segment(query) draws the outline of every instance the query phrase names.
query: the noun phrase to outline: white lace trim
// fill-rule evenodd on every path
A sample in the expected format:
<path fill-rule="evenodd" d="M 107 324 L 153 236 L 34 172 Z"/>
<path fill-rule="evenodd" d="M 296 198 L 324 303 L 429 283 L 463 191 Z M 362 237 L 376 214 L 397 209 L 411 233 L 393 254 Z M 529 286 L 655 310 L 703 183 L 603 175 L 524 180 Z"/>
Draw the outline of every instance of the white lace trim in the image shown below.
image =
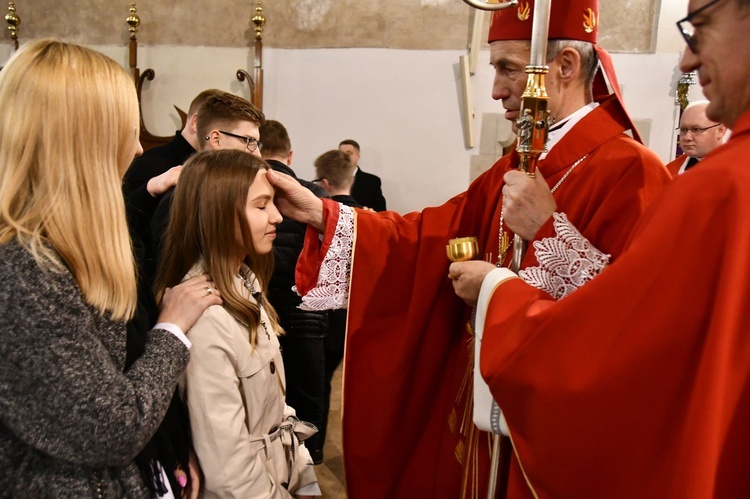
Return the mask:
<path fill-rule="evenodd" d="M 316 311 L 347 308 L 354 238 L 354 210 L 346 205 L 340 204 L 339 216 L 332 241 L 321 265 L 316 286 L 306 295 L 302 297 L 302 304 L 298 307 L 303 310 Z M 298 291 L 294 286 L 294 292 Z"/>
<path fill-rule="evenodd" d="M 568 220 L 564 213 L 553 213 L 553 226 L 555 230 L 556 236 L 533 242 L 539 266 L 527 268 L 519 272 L 519 276 L 530 285 L 545 291 L 558 300 L 566 296 L 598 275 L 610 261 L 610 255 L 603 253 L 593 246 Z"/>

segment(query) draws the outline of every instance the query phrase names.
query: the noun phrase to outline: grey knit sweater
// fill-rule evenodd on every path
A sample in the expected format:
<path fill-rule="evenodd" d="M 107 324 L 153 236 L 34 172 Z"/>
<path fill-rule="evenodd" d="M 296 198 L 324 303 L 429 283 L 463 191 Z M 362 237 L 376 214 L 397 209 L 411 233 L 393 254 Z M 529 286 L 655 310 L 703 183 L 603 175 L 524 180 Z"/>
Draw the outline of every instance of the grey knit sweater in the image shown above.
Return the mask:
<path fill-rule="evenodd" d="M 124 374 L 126 326 L 102 317 L 88 305 L 70 273 L 43 271 L 28 252 L 15 242 L 0 245 L 0 496 L 25 498 L 148 497 L 148 492 L 133 460 L 155 431 L 167 408 L 173 390 L 189 359 L 188 349 L 168 331 L 154 330 L 150 332 L 144 355 Z"/>

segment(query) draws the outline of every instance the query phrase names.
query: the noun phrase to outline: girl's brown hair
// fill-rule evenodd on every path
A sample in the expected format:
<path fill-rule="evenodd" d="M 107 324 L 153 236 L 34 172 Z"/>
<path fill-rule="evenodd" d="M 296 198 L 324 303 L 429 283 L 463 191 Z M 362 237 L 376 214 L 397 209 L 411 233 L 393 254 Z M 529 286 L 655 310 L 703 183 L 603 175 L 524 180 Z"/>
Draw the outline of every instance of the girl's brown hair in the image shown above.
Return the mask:
<path fill-rule="evenodd" d="M 210 274 L 215 286 L 221 293 L 225 309 L 236 319 L 248 327 L 251 344 L 257 343 L 257 329 L 260 324 L 260 307 L 244 298 L 235 288 L 232 281 L 238 273 L 237 264 L 242 258 L 256 276 L 263 294 L 259 300 L 269 317 L 274 331 L 280 335 L 277 315 L 265 296 L 273 268 L 273 253 L 262 255 L 256 253 L 245 213 L 248 191 L 260 170 L 269 168 L 263 160 L 243 151 L 231 150 L 198 152 L 185 163 L 172 200 L 169 224 L 165 237 L 161 261 L 155 281 L 156 298 L 161 300 L 164 290 L 181 282 L 194 265 L 202 261 L 204 271 Z"/>

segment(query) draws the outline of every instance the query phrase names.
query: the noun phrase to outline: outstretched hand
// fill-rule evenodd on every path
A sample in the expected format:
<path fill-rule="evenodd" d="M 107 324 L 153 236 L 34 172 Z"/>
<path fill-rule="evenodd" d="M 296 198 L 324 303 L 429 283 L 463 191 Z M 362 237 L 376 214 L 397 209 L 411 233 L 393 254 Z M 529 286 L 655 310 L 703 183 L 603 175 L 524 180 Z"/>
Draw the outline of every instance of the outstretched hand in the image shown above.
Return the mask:
<path fill-rule="evenodd" d="M 509 229 L 520 236 L 525 240 L 533 240 L 541 227 L 549 220 L 556 209 L 556 202 L 542 174 L 537 170 L 533 178 L 525 173 L 518 170 L 512 170 L 505 173 L 504 177 L 505 185 L 502 190 L 504 198 L 503 203 L 503 218 Z"/>
<path fill-rule="evenodd" d="M 448 276 L 452 281 L 455 292 L 461 298 L 468 304 L 472 306 L 476 306 L 483 281 L 487 274 L 497 267 L 489 262 L 477 260 L 463 262 L 455 262 L 450 265 Z"/>
<path fill-rule="evenodd" d="M 323 205 L 321 200 L 317 197 L 308 189 L 302 186 L 297 180 L 290 176 L 273 170 L 268 170 L 266 177 L 276 189 L 274 202 L 283 216 L 290 218 L 299 222 L 306 223 L 312 226 L 321 232 L 324 230 L 323 211 Z"/>
<path fill-rule="evenodd" d="M 208 275 L 204 274 L 189 279 L 171 288 L 166 288 L 162 300 L 162 308 L 157 322 L 166 322 L 176 324 L 186 334 L 208 307 L 214 305 L 219 305 L 223 303 L 219 292 L 213 285 Z"/>

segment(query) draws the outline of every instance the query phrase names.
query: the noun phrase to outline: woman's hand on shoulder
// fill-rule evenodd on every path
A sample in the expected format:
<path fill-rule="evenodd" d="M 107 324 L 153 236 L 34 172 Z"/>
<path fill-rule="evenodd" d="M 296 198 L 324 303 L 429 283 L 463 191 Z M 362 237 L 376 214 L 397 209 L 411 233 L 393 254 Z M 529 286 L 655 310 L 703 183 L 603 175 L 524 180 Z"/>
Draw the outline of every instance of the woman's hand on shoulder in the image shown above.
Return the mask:
<path fill-rule="evenodd" d="M 214 286 L 208 275 L 204 274 L 189 279 L 171 288 L 166 288 L 162 300 L 162 307 L 158 321 L 172 323 L 178 326 L 186 334 L 207 308 L 213 305 L 219 305 L 223 303 L 219 291 Z"/>

